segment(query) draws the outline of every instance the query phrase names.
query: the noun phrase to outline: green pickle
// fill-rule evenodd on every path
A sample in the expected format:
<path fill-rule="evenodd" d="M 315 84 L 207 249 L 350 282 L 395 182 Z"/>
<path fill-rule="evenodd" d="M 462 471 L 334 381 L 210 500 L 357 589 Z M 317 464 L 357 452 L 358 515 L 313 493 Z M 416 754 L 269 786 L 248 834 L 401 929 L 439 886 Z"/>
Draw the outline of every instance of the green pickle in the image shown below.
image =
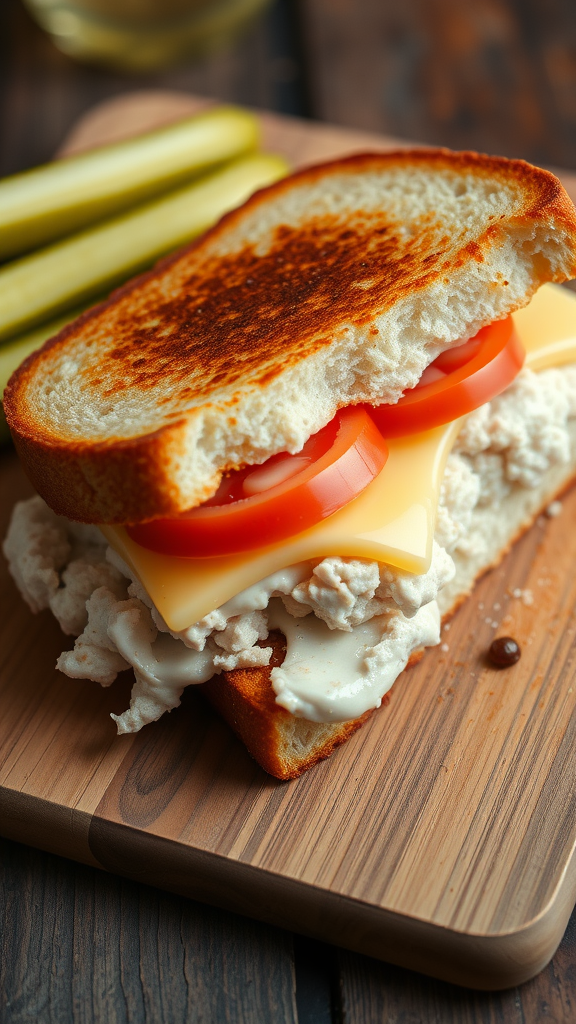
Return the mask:
<path fill-rule="evenodd" d="M 255 191 L 283 177 L 289 171 L 286 161 L 278 155 L 255 153 L 239 158 L 185 187 L 13 262 L 0 267 L 0 340 L 8 338 L 64 310 L 100 294 L 140 270 L 151 265 L 156 259 L 201 234 L 224 214 L 242 203 Z"/>
<path fill-rule="evenodd" d="M 176 186 L 210 168 L 256 148 L 260 139 L 257 119 L 248 112 L 230 107 L 220 107 L 152 132 L 73 156 L 3 179 L 0 183 L 0 260 L 4 260 L 45 244 Z"/>

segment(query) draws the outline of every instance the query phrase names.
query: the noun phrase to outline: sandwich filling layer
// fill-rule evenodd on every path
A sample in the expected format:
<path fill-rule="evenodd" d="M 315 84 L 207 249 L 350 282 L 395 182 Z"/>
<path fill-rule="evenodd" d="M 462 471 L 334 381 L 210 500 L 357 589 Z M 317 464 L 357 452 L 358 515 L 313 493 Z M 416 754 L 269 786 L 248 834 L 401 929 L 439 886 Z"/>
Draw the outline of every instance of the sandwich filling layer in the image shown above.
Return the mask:
<path fill-rule="evenodd" d="M 119 671 L 133 666 L 136 678 L 129 709 L 117 718 L 119 732 L 133 732 L 178 705 L 184 686 L 205 681 L 218 671 L 268 665 L 272 651 L 265 643 L 271 629 L 281 629 L 289 645 L 284 663 L 270 672 L 277 703 L 295 715 L 318 722 L 348 721 L 377 706 L 416 650 L 440 642 L 440 619 L 471 586 L 478 573 L 489 566 L 548 498 L 572 477 L 576 463 L 576 364 L 537 373 L 525 369 L 505 393 L 466 417 L 448 461 L 440 498 L 432 563 L 428 572 L 417 576 L 367 559 L 328 557 L 316 563 L 304 562 L 274 573 L 179 633 L 172 633 L 132 572 L 107 545 L 99 529 L 71 523 L 55 515 L 39 497 L 17 505 L 4 547 L 14 578 L 32 611 L 50 607 L 65 633 L 78 636 L 73 650 L 62 653 L 57 666 L 68 675 L 110 685 Z"/>

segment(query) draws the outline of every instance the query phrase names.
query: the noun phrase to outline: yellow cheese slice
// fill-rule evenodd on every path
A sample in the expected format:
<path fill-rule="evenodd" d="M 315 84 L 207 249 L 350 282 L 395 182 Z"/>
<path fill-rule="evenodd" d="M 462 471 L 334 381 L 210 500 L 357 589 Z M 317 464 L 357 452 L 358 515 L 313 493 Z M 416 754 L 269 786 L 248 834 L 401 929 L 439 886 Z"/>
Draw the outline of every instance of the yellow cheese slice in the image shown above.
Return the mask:
<path fill-rule="evenodd" d="M 166 556 L 148 551 L 132 541 L 122 527 L 102 527 L 105 536 L 121 557 L 131 566 L 171 629 L 177 632 L 184 629 L 246 588 L 279 569 L 303 561 L 316 561 L 328 555 L 350 556 L 376 560 L 415 573 L 423 573 L 429 568 L 440 487 L 447 457 L 459 430 L 460 420 L 426 432 L 389 442 L 389 458 L 382 472 L 359 497 L 325 521 L 288 540 L 254 552 L 216 558 L 195 559 Z M 536 370 L 576 360 L 576 296 L 559 286 L 547 285 L 541 288 L 528 306 L 514 315 L 516 326 L 527 353 L 527 365 Z"/>
<path fill-rule="evenodd" d="M 526 352 L 526 366 L 535 371 L 539 371 L 554 366 L 575 362 L 576 342 L 576 294 L 558 285 L 549 284 L 540 288 L 531 301 L 529 305 L 513 314 L 515 325 Z"/>

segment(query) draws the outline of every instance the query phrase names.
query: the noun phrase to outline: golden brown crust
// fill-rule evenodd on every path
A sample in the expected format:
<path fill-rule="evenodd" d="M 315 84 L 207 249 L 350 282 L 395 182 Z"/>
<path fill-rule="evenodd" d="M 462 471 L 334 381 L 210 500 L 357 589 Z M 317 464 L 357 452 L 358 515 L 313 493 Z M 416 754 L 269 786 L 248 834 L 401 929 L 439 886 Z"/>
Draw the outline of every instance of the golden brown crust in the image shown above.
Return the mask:
<path fill-rule="evenodd" d="M 177 449 L 184 424 L 178 422 L 141 438 L 122 439 L 91 444 L 51 442 L 43 436 L 36 435 L 31 427 L 26 430 L 11 429 L 15 446 L 25 471 L 37 491 L 55 512 L 72 520 L 90 523 L 140 521 L 164 514 L 174 514 L 174 485 L 165 456 L 167 445 Z M 205 495 L 206 499 L 213 493 L 211 489 Z"/>
<path fill-rule="evenodd" d="M 103 400 L 128 389 L 145 390 L 160 387 L 184 398 L 193 392 L 196 401 L 206 401 L 217 389 L 235 387 L 240 373 L 252 383 L 264 384 L 291 364 L 332 343 L 334 332 L 350 314 L 350 289 L 354 287 L 354 321 L 371 321 L 376 296 L 386 295 L 386 306 L 392 306 L 404 295 L 426 285 L 470 258 L 482 260 L 482 251 L 499 228 L 494 224 L 480 242 L 467 243 L 460 252 L 448 254 L 449 238 L 441 249 L 436 248 L 438 224 L 431 218 L 414 237 L 402 243 L 398 236 L 399 223 L 391 223 L 388 213 L 369 216 L 361 210 L 343 220 L 329 213 L 307 218 L 303 227 L 279 226 L 266 253 L 257 253 L 251 243 L 232 253 L 203 257 L 201 269 L 188 259 L 243 221 L 247 212 L 292 189 L 298 180 L 310 181 L 349 167 L 357 174 L 390 162 L 409 165 L 420 159 L 428 165 L 496 173 L 503 161 L 450 153 L 444 160 L 439 152 L 413 151 L 400 159 L 389 154 L 351 158 L 303 171 L 254 195 L 242 208 L 229 214 L 200 241 L 162 262 L 152 272 L 119 290 L 101 309 L 114 312 L 114 342 L 107 355 L 115 369 L 110 374 L 100 365 L 88 365 L 79 372 L 92 394 L 100 394 Z M 576 231 L 576 219 L 561 185 L 553 175 L 512 160 L 502 178 L 509 181 L 512 167 L 523 185 L 525 206 L 519 217 L 542 220 L 543 216 L 562 219 Z M 166 294 L 155 287 L 159 276 L 178 267 L 180 288 Z M 59 344 L 75 332 L 65 328 Z M 186 281 L 187 263 L 195 278 Z M 101 313 L 85 314 L 84 324 Z M 361 281 L 370 281 L 370 288 L 357 288 Z"/>
<path fill-rule="evenodd" d="M 339 327 L 349 317 L 351 288 L 354 295 L 354 323 L 369 324 L 376 303 L 386 308 L 471 259 L 481 261 L 500 230 L 497 222 L 477 241 L 455 250 L 447 237 L 438 245 L 438 227 L 432 215 L 412 239 L 400 241 L 399 226 L 387 213 L 351 216 L 346 224 L 325 214 L 307 218 L 304 229 L 278 226 L 270 249 L 262 257 L 249 245 L 219 257 L 213 248 L 240 225 L 246 213 L 290 192 L 295 183 L 313 183 L 332 173 L 360 173 L 388 166 L 425 166 L 432 171 L 446 169 L 518 183 L 523 198 L 513 220 L 561 224 L 576 237 L 576 212 L 559 181 L 551 174 L 523 162 L 475 154 L 426 149 L 358 155 L 307 169 L 255 194 L 243 207 L 227 215 L 201 239 L 116 291 L 108 300 L 83 315 L 26 360 L 12 378 L 4 395 L 5 412 L 24 465 L 36 488 L 57 512 L 79 520 L 109 522 L 140 520 L 181 510 L 175 488 L 161 473 L 166 454 L 183 446 L 186 427 L 179 404 L 193 397 L 194 409 L 185 414 L 188 424 L 198 408 L 209 403 L 216 389 L 230 396 L 232 416 L 235 388 L 264 386 L 285 369 L 333 342 Z M 77 384 L 97 407 L 112 402 L 121 392 L 144 396 L 158 391 L 156 429 L 132 437 L 118 436 L 103 440 L 77 439 L 45 420 L 27 397 L 27 390 L 74 340 L 84 338 L 99 357 L 87 356 L 79 368 Z"/>

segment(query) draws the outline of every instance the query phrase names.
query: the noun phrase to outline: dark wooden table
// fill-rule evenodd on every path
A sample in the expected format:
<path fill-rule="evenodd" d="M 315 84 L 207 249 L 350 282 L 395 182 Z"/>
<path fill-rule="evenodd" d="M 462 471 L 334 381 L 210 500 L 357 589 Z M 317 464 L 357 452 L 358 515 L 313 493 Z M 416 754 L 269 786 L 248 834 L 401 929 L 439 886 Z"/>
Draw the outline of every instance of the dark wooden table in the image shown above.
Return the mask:
<path fill-rule="evenodd" d="M 268 15 L 232 50 L 201 63 L 137 78 L 74 64 L 56 51 L 30 20 L 17 0 L 0 0 L 0 173 L 5 174 L 48 159 L 80 113 L 103 98 L 140 87 L 168 87 L 424 141 L 527 157 L 545 165 L 576 168 L 576 6 L 572 0 L 326 0 L 276 0 Z M 576 915 L 552 963 L 538 978 L 516 990 L 491 994 L 467 991 L 167 894 L 3 840 L 0 844 L 0 1024 L 74 1024 L 91 1021 L 232 1024 L 377 1024 L 535 1024 L 540 1021 L 576 1023 Z"/>

